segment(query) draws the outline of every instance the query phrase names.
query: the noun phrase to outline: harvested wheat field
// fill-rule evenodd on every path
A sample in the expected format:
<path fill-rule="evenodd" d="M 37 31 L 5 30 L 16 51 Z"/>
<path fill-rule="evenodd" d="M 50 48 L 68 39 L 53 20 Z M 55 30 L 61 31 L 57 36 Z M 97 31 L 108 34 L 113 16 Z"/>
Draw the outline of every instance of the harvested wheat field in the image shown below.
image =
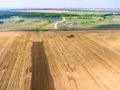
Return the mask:
<path fill-rule="evenodd" d="M 0 90 L 120 90 L 120 31 L 112 31 L 109 30 L 105 31 L 65 31 L 67 32 L 59 31 L 37 32 L 0 32 Z"/>

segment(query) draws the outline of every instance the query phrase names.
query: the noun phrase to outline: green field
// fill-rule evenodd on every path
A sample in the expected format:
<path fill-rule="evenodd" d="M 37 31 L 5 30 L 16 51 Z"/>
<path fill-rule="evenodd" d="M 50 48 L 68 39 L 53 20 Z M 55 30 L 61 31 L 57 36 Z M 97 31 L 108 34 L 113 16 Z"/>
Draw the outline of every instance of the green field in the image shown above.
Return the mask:
<path fill-rule="evenodd" d="M 3 23 L 0 27 L 0 29 L 15 29 L 19 30 L 30 29 L 41 29 L 45 27 L 51 23 L 52 22 L 46 21 L 48 20 L 44 21 L 39 21 L 25 20 L 17 20 L 15 21 L 7 21 Z"/>
<path fill-rule="evenodd" d="M 28 30 L 33 29 L 38 31 L 42 29 L 55 29 L 57 26 L 57 29 L 89 29 L 96 28 L 107 29 L 109 28 L 113 29 L 120 28 L 120 17 L 119 13 L 105 12 L 87 12 L 71 11 L 63 13 L 45 13 L 23 12 L 9 12 L 9 13 L 6 11 L 0 11 L 0 21 L 1 19 L 10 18 L 41 18 L 43 19 L 44 17 L 44 20 L 12 20 L 1 22 L 0 23 L 0 30 L 6 29 L 13 30 L 11 29 L 22 30 Z M 52 19 L 56 21 L 51 21 L 48 19 Z M 64 18 L 63 20 L 61 19 Z"/>
<path fill-rule="evenodd" d="M 99 16 L 92 16 L 94 17 L 88 16 L 86 17 L 87 14 L 82 14 L 82 15 L 75 17 L 65 17 L 66 21 L 65 19 L 65 22 L 59 23 L 58 26 L 60 28 L 120 28 L 120 16 L 113 16 L 115 15 L 111 16 L 101 16 L 103 15 Z"/>

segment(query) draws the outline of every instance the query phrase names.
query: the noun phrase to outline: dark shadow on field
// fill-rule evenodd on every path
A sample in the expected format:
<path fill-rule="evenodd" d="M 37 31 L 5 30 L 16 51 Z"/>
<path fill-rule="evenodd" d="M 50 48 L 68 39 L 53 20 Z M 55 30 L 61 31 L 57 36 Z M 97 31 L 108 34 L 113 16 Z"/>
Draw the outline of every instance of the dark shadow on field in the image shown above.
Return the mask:
<path fill-rule="evenodd" d="M 120 24 L 109 24 L 105 25 L 101 25 L 97 27 L 94 28 L 103 29 L 120 29 Z"/>
<path fill-rule="evenodd" d="M 48 60 L 46 55 L 45 52 L 43 44 L 43 42 L 33 42 L 32 51 L 32 77 L 31 86 L 31 90 L 55 90 L 54 86 L 54 82 L 49 69 Z"/>

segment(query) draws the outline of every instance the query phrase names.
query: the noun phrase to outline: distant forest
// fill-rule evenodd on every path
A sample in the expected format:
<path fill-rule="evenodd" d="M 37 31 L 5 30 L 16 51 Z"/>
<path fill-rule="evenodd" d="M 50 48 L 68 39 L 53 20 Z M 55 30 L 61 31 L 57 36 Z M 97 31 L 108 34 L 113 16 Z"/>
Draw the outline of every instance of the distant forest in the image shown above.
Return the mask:
<path fill-rule="evenodd" d="M 61 13 L 63 14 L 57 13 L 46 13 L 32 12 L 14 12 L 4 11 L 0 11 L 0 19 L 7 18 L 9 18 L 13 16 L 24 17 L 39 17 L 46 18 L 50 17 L 50 18 L 54 17 L 59 18 L 63 16 L 64 16 L 79 16 L 74 14 L 74 15 L 73 14 Z"/>
<path fill-rule="evenodd" d="M 31 18 L 35 17 L 42 18 L 60 18 L 64 16 L 65 17 L 72 17 L 77 16 L 79 18 L 83 17 L 84 18 L 96 17 L 100 17 L 101 15 L 101 17 L 110 16 L 114 14 L 83 14 L 85 15 L 77 14 L 63 13 L 47 13 L 33 12 L 12 12 L 5 10 L 7 11 L 0 11 L 0 19 L 9 18 L 15 16 L 22 17 L 26 17 L 30 18 L 31 16 Z M 120 14 L 116 14 L 116 15 L 120 15 Z"/>

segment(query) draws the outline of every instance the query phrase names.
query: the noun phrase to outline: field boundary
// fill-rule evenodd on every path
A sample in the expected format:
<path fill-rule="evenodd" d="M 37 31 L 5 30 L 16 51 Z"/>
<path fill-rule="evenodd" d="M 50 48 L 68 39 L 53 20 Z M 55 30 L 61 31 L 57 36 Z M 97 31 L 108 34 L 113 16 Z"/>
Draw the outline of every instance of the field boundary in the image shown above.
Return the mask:
<path fill-rule="evenodd" d="M 120 30 L 120 28 L 91 28 L 85 29 L 81 28 L 77 28 L 71 29 L 73 28 L 69 29 L 42 29 L 38 30 L 34 29 L 11 29 L 13 30 L 9 29 L 1 29 L 0 32 L 4 32 L 13 31 L 37 31 L 35 32 L 44 31 L 77 31 L 81 30 L 79 31 L 84 30 Z"/>

